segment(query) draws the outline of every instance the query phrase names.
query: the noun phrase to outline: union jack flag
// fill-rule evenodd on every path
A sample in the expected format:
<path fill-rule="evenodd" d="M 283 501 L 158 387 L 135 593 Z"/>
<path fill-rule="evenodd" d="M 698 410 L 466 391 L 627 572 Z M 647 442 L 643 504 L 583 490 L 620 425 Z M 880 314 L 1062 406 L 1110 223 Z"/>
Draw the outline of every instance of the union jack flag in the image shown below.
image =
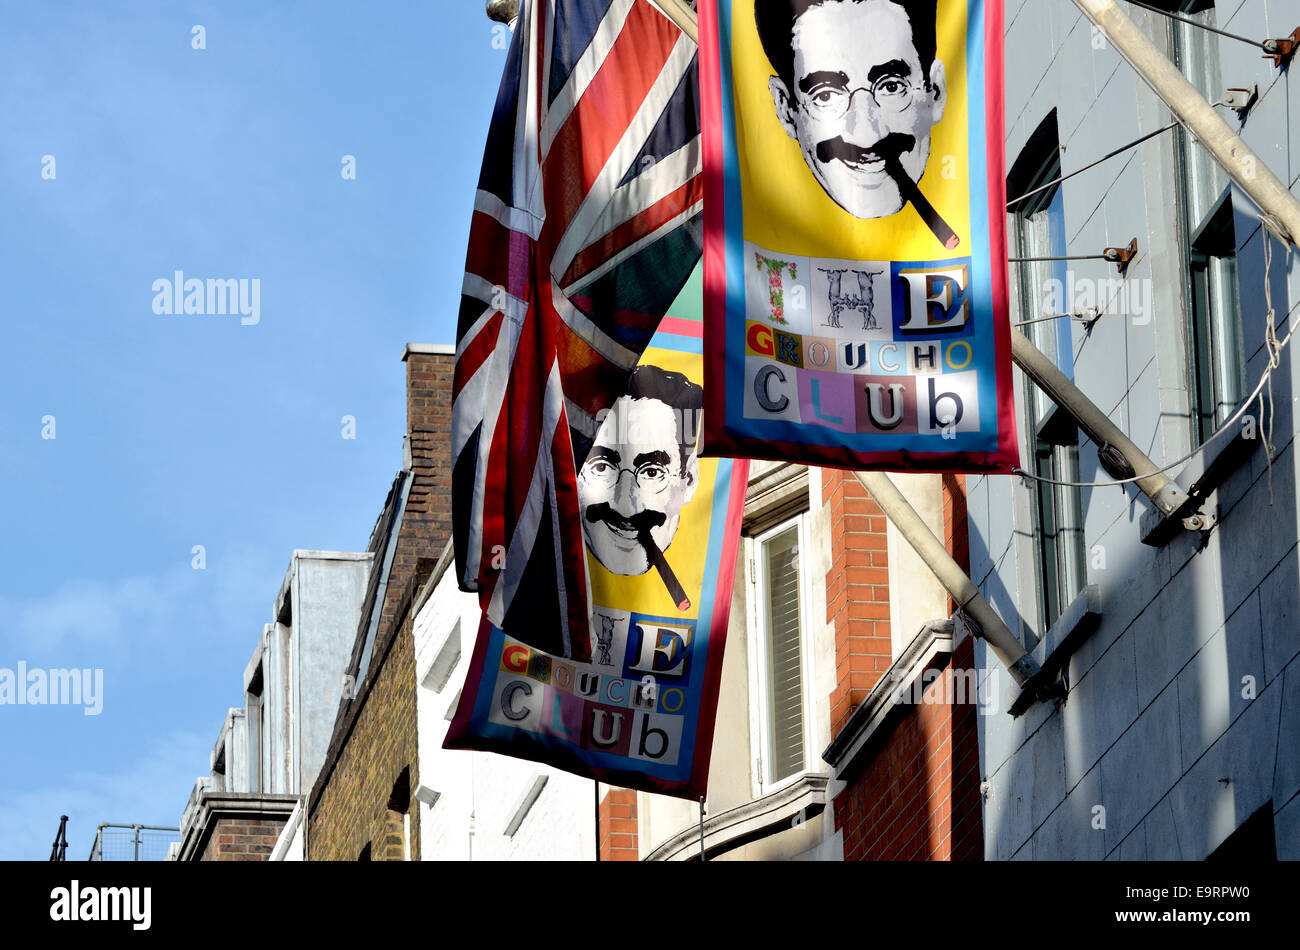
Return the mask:
<path fill-rule="evenodd" d="M 608 408 L 700 257 L 702 190 L 696 45 L 649 0 L 523 0 L 494 111 L 475 201 L 459 319 L 453 397 L 453 534 L 460 587 L 478 593 L 488 620 L 514 637 L 551 654 L 589 660 L 588 587 L 576 478 L 597 431 L 597 413 Z"/>

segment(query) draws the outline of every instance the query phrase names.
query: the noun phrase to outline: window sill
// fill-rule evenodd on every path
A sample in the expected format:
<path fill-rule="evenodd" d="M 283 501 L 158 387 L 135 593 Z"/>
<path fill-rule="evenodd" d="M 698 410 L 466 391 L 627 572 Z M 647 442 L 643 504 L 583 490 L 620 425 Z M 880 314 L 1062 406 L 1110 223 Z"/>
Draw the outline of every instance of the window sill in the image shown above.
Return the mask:
<path fill-rule="evenodd" d="M 1042 671 L 1023 688 L 1009 710 L 1013 718 L 1022 715 L 1038 697 L 1038 683 L 1054 681 L 1059 671 L 1065 667 L 1074 653 L 1096 630 L 1102 618 L 1101 594 L 1099 585 L 1088 585 L 1069 604 L 1030 654 Z"/>
<path fill-rule="evenodd" d="M 704 823 L 704 844 L 706 857 L 712 858 L 751 842 L 800 825 L 823 811 L 827 802 L 830 776 L 822 773 L 804 773 L 798 780 L 770 794 L 727 810 L 706 819 Z M 673 861 L 698 860 L 700 855 L 700 832 L 698 824 L 693 824 L 674 835 L 647 855 L 646 861 Z"/>
<path fill-rule="evenodd" d="M 1207 497 L 1244 463 L 1248 461 L 1261 439 L 1245 437 L 1246 428 L 1242 428 L 1231 438 L 1220 444 L 1206 446 L 1186 463 L 1175 480 L 1187 493 L 1188 501 L 1167 517 L 1152 507 L 1143 513 L 1140 523 L 1141 539 L 1144 544 L 1159 547 L 1169 543 L 1183 528 L 1183 520 L 1195 514 Z"/>

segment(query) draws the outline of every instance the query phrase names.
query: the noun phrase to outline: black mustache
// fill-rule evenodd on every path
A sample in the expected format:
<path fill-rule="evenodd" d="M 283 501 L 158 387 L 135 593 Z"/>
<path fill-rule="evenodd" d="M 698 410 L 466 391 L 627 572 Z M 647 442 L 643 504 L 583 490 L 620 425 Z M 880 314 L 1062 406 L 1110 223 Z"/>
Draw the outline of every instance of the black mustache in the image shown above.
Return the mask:
<path fill-rule="evenodd" d="M 818 159 L 825 163 L 836 157 L 851 162 L 861 162 L 874 159 L 883 160 L 885 171 L 896 184 L 904 201 L 910 203 L 945 248 L 952 251 L 960 244 L 960 239 L 934 208 L 901 164 L 900 157 L 903 153 L 912 151 L 917 143 L 913 136 L 897 132 L 888 134 L 869 149 L 845 143 L 840 136 L 818 144 L 816 150 Z"/>
<path fill-rule="evenodd" d="M 663 525 L 667 518 L 663 512 L 646 510 L 626 518 L 614 512 L 608 503 L 603 502 L 588 506 L 585 511 L 586 521 L 593 523 L 603 522 L 616 529 L 631 531 L 640 534 Z"/>
<path fill-rule="evenodd" d="M 816 153 L 818 159 L 825 164 L 837 158 L 843 161 L 858 164 L 870 161 L 882 160 L 886 161 L 895 160 L 904 153 L 914 150 L 916 146 L 916 137 L 903 133 L 891 132 L 870 147 L 859 146 L 846 142 L 840 136 L 818 143 Z"/>

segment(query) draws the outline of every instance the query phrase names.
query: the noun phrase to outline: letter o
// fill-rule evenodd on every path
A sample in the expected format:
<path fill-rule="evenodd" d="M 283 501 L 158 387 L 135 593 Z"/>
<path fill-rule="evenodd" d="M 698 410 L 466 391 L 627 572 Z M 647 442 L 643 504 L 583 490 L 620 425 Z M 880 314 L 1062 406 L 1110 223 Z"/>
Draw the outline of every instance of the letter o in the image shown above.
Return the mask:
<path fill-rule="evenodd" d="M 957 340 L 949 344 L 945 353 L 945 360 L 950 368 L 954 370 L 960 370 L 969 365 L 973 357 L 973 350 L 969 342 L 962 340 Z M 953 363 L 952 354 L 954 348 L 959 345 L 965 348 L 966 356 L 965 361 L 959 365 Z"/>
<path fill-rule="evenodd" d="M 820 341 L 813 341 L 807 346 L 806 353 L 809 362 L 813 365 L 819 367 L 824 367 L 829 363 L 831 354 L 829 349 L 825 344 Z"/>
<path fill-rule="evenodd" d="M 684 693 L 681 689 L 675 688 L 671 688 L 663 691 L 660 698 L 662 710 L 666 712 L 676 712 L 680 710 L 684 704 Z M 669 696 L 675 693 L 677 698 L 675 705 L 669 706 Z"/>

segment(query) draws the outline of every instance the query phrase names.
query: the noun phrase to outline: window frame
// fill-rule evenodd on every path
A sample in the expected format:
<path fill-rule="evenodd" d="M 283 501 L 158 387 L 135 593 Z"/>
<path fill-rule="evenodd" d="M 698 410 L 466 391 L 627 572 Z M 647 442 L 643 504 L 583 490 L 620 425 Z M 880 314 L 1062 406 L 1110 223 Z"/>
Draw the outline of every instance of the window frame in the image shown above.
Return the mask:
<path fill-rule="evenodd" d="M 806 510 L 782 520 L 746 538 L 747 632 L 750 701 L 749 706 L 752 792 L 755 799 L 798 783 L 813 769 L 810 765 L 811 754 L 815 741 L 815 718 L 809 697 L 816 697 L 812 656 L 812 586 L 809 571 L 802 566 L 810 551 L 810 514 Z M 800 717 L 800 729 L 802 736 L 802 765 L 790 774 L 779 779 L 770 778 L 771 740 L 769 721 L 770 692 L 767 685 L 769 668 L 768 639 L 764 616 L 764 600 L 768 586 L 761 567 L 762 546 L 794 526 L 797 530 L 797 542 L 800 561 L 799 579 Z"/>
<path fill-rule="evenodd" d="M 1082 488 L 1036 482 L 1030 488 L 1029 507 L 1037 634 L 1024 624 L 1024 645 L 1030 650 L 1050 630 L 1073 599 L 1087 586 L 1085 525 Z M 1022 374 L 1022 431 L 1024 457 L 1033 461 L 1033 474 L 1059 481 L 1081 481 L 1078 452 L 1082 437 L 1078 422 L 1066 408 L 1057 404 L 1026 375 Z M 1008 238 L 1016 257 L 1065 256 L 1063 192 L 1059 184 L 1017 205 L 1009 214 Z M 1023 321 L 1047 316 L 1042 289 L 1050 279 L 1060 280 L 1067 293 L 1070 281 L 1066 262 L 1018 263 L 1013 274 L 1013 314 Z M 1027 325 L 1028 337 L 1069 377 L 1073 377 L 1072 322 L 1069 316 Z M 1041 148 L 1039 165 L 1024 184 L 1024 193 L 1039 187 L 1061 175 L 1060 151 L 1057 138 L 1053 135 L 1048 146 L 1032 140 L 1028 148 Z M 1064 533 L 1072 533 L 1077 540 L 1073 546 L 1062 543 Z M 1034 218 L 1048 216 L 1041 227 Z M 1066 312 L 1073 302 L 1063 298 Z"/>
<path fill-rule="evenodd" d="M 1188 399 L 1189 447 L 1198 449 L 1237 408 L 1245 394 L 1245 364 L 1230 182 L 1224 172 L 1193 141 L 1185 128 L 1175 129 L 1175 195 L 1185 305 L 1182 326 L 1184 337 L 1185 383 Z M 1219 49 L 1215 36 L 1197 27 L 1169 19 L 1166 38 L 1172 63 L 1201 93 L 1213 99 L 1218 97 L 1221 80 Z M 1216 0 L 1180 0 L 1171 6 L 1177 14 L 1217 26 Z"/>

